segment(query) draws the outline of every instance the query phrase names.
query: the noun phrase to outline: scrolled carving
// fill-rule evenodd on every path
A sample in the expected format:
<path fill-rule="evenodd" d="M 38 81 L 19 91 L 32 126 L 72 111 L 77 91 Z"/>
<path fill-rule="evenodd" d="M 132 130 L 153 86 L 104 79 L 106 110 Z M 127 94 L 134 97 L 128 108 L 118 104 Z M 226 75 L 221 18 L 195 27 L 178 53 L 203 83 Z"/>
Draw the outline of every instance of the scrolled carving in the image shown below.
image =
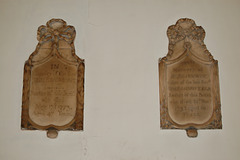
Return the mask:
<path fill-rule="evenodd" d="M 183 19 L 178 20 L 175 25 L 169 26 L 167 30 L 167 35 L 169 39 L 169 51 L 167 55 L 167 57 L 171 57 L 174 51 L 175 45 L 181 41 L 187 41 L 192 43 L 194 40 L 194 42 L 199 44 L 203 50 L 204 53 L 211 59 L 212 59 L 212 56 L 205 46 L 203 41 L 205 37 L 205 33 L 204 29 L 200 26 L 196 26 L 195 22 L 191 19 L 185 18 L 181 18 Z"/>

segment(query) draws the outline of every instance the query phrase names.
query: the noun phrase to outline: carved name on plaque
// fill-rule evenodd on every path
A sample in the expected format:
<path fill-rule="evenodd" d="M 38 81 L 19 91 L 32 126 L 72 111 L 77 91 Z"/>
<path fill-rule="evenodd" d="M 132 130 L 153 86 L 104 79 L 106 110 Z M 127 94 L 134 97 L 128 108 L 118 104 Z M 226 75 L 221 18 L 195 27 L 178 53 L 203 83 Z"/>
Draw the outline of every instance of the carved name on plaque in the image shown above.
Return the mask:
<path fill-rule="evenodd" d="M 220 104 L 219 82 L 218 69 L 218 63 L 216 59 L 215 61 L 203 42 L 205 35 L 205 31 L 201 26 L 197 26 L 193 20 L 185 18 L 177 21 L 176 25 L 173 25 L 168 28 L 167 33 L 169 40 L 169 50 L 167 56 L 160 59 L 159 64 L 160 113 L 161 117 L 160 120 L 162 129 L 186 129 L 188 137 L 197 137 L 197 129 L 220 129 L 222 128 Z"/>
<path fill-rule="evenodd" d="M 23 92 L 22 101 L 22 120 L 21 125 L 22 129 L 31 130 L 47 130 L 48 137 L 53 138 L 57 137 L 57 130 L 83 130 L 83 116 L 84 94 L 84 60 L 79 58 L 75 53 L 74 45 L 73 43 L 76 33 L 73 26 L 68 26 L 65 21 L 58 19 L 53 19 L 48 21 L 46 26 L 39 26 L 38 31 L 37 38 L 39 42 L 36 49 L 25 63 L 24 70 Z"/>

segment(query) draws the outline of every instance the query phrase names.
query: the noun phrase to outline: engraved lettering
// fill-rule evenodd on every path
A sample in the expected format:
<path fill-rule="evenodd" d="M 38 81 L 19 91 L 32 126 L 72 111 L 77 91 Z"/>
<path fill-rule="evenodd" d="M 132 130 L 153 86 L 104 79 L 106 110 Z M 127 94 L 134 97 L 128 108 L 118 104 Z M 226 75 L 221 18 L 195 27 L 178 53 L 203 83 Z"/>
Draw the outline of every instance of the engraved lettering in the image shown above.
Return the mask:
<path fill-rule="evenodd" d="M 183 119 L 190 119 L 188 120 L 203 118 L 203 114 L 207 111 L 208 106 L 212 103 L 211 99 L 212 95 L 211 86 L 211 81 L 208 75 L 209 75 L 207 70 L 196 62 L 188 58 L 178 66 L 180 67 L 174 67 L 170 70 L 170 74 L 168 80 L 168 103 L 173 109 L 171 113 L 175 114 Z"/>
<path fill-rule="evenodd" d="M 52 60 L 40 67 L 34 69 L 32 75 L 32 84 L 30 92 L 31 92 L 30 102 L 32 103 L 32 115 L 35 115 L 36 119 L 38 123 L 42 123 L 45 121 L 49 123 L 53 123 L 57 125 L 59 123 L 65 122 L 69 122 L 75 114 L 76 108 L 77 82 L 77 68 L 74 66 L 69 66 L 60 61 L 58 58 L 53 58 Z M 70 117 L 65 119 L 60 117 Z M 44 119 L 44 121 L 42 120 L 39 119 Z"/>

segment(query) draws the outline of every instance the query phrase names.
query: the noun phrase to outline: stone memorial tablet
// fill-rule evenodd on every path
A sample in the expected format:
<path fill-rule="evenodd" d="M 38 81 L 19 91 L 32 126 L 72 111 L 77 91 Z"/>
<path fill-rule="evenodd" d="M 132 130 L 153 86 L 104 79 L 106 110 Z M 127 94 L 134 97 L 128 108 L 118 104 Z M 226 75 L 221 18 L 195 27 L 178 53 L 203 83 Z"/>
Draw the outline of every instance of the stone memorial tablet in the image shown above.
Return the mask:
<path fill-rule="evenodd" d="M 75 30 L 73 26 L 68 26 L 65 21 L 58 19 L 53 19 L 48 21 L 46 26 L 40 26 L 38 29 L 37 38 L 39 42 L 36 49 L 25 63 L 24 70 L 23 90 L 22 103 L 22 115 L 21 128 L 25 130 L 47 130 L 47 136 L 50 138 L 56 138 L 59 130 L 83 130 L 84 85 L 84 60 L 79 58 L 75 53 L 74 44 L 73 42 L 76 34 Z"/>
<path fill-rule="evenodd" d="M 166 129 L 186 129 L 188 137 L 196 137 L 198 129 L 222 129 L 220 102 L 218 67 L 218 62 L 213 57 L 207 49 L 203 41 L 205 36 L 205 31 L 201 26 L 197 26 L 193 20 L 185 18 L 178 20 L 176 24 L 169 27 L 167 31 L 167 35 L 169 39 L 169 50 L 167 56 L 159 60 L 159 78 L 160 100 L 160 117 L 161 128 Z"/>

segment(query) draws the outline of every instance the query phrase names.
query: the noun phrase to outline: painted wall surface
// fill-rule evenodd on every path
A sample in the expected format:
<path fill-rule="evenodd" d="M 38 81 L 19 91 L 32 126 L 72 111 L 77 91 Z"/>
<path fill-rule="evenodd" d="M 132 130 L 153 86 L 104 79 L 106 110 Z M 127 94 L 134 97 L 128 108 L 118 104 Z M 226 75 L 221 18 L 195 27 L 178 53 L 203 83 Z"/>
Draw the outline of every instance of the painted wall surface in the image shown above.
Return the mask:
<path fill-rule="evenodd" d="M 0 0 L 0 117 L 0 160 L 35 160 L 50 159 L 63 160 L 67 159 L 90 160 L 219 160 L 235 160 L 240 158 L 240 135 L 240 76 L 239 72 L 240 64 L 240 1 L 228 0 L 137 0 L 46 0 Z M 20 131 L 23 70 L 24 62 L 34 50 L 37 44 L 37 28 L 52 18 L 62 18 L 70 25 L 74 26 L 77 32 L 75 42 L 76 52 L 79 57 L 84 58 L 86 63 L 85 78 L 85 90 L 84 131 L 80 132 L 60 131 L 57 139 L 50 139 L 46 137 L 46 132 L 38 131 Z M 223 120 L 223 130 L 200 130 L 197 138 L 188 138 L 183 130 L 160 130 L 160 121 L 158 83 L 158 58 L 165 56 L 168 50 L 168 40 L 166 35 L 167 27 L 175 23 L 180 18 L 186 17 L 194 19 L 197 25 L 201 25 L 206 31 L 205 43 L 208 49 L 219 62 L 221 99 Z"/>

